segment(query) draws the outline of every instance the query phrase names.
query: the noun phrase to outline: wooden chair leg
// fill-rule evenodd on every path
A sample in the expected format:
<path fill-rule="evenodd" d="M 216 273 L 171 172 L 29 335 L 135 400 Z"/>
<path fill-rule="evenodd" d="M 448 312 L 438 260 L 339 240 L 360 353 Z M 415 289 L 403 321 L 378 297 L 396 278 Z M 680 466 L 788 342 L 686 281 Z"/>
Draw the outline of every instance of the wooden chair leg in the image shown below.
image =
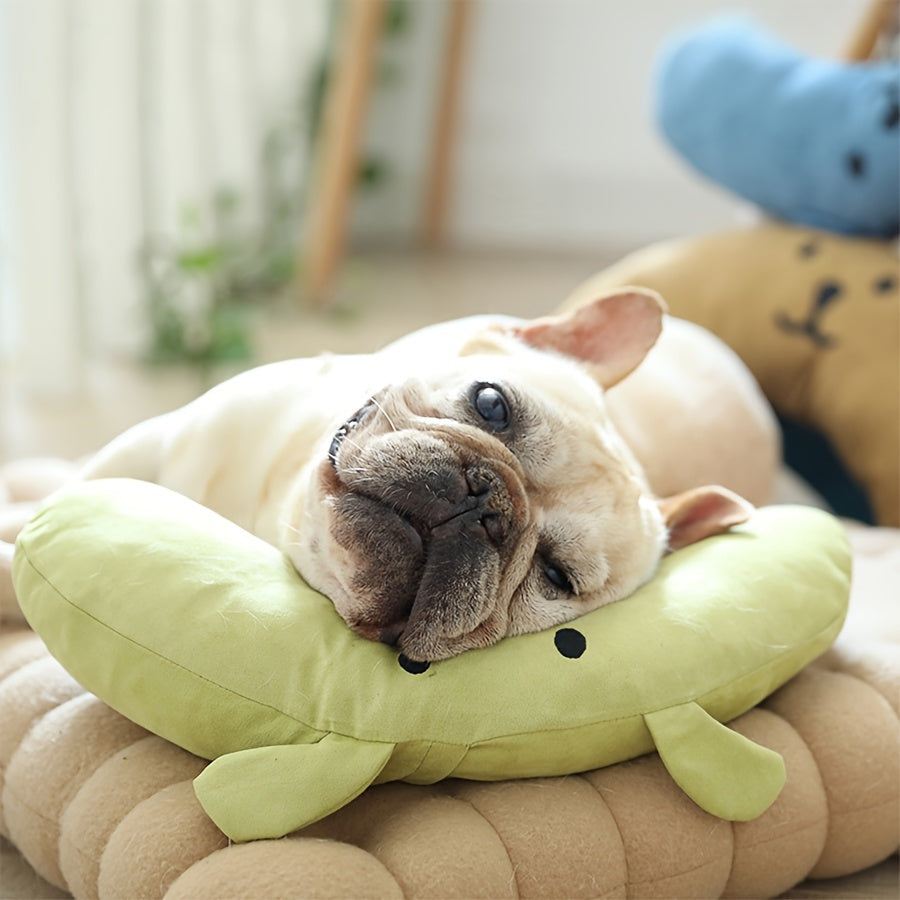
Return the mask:
<path fill-rule="evenodd" d="M 869 5 L 844 50 L 843 57 L 849 62 L 863 62 L 871 57 L 881 35 L 886 32 L 891 23 L 892 17 L 897 16 L 897 0 L 870 0 Z"/>
<path fill-rule="evenodd" d="M 373 77 L 373 69 L 386 6 L 385 0 L 344 0 L 337 53 L 326 98 L 320 143 L 317 149 L 307 223 L 307 232 L 302 264 L 302 289 L 305 298 L 314 303 L 323 303 L 331 289 L 344 252 L 351 199 L 357 175 L 361 142 Z"/>
<path fill-rule="evenodd" d="M 455 148 L 462 66 L 473 0 L 449 0 L 448 25 L 437 113 L 432 142 L 430 163 L 428 169 L 422 225 L 422 237 L 427 246 L 434 247 L 440 244 L 445 233 L 449 202 L 449 195 L 452 172 L 453 152 Z"/>

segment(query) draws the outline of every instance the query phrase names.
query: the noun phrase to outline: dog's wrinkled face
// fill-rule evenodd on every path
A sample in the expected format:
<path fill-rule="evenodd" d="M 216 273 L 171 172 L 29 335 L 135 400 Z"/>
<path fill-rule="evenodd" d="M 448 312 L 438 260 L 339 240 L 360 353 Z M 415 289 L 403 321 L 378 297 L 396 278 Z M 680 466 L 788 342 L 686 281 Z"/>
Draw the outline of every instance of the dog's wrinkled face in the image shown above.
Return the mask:
<path fill-rule="evenodd" d="M 672 536 L 671 521 L 682 519 L 690 541 L 709 532 L 703 523 L 719 510 L 706 496 L 661 506 L 650 493 L 642 471 L 607 416 L 602 388 L 634 368 L 657 337 L 662 311 L 660 300 L 637 294 L 638 325 L 634 324 L 635 297 L 593 309 L 560 322 L 541 320 L 511 334 L 484 334 L 456 357 L 376 393 L 325 440 L 309 481 L 289 503 L 293 541 L 284 549 L 310 585 L 326 594 L 349 625 L 364 637 L 396 644 L 410 660 L 438 660 L 493 643 L 505 636 L 541 630 L 626 596 L 652 575 Z M 589 371 L 582 364 L 587 356 L 604 358 Z M 596 343 L 596 327 L 606 324 L 607 340 Z M 591 332 L 586 351 L 581 332 Z"/>
<path fill-rule="evenodd" d="M 545 360 L 541 379 L 535 379 L 531 358 L 460 358 L 451 369 L 386 388 L 336 432 L 307 498 L 304 532 L 317 537 L 294 550 L 298 568 L 330 597 L 349 624 L 366 637 L 397 643 L 408 657 L 420 660 L 441 659 L 513 634 L 539 630 L 628 594 L 652 573 L 665 545 L 665 525 L 639 468 L 606 418 L 601 391 L 588 377 L 559 360 Z M 546 379 L 549 368 L 561 377 Z"/>

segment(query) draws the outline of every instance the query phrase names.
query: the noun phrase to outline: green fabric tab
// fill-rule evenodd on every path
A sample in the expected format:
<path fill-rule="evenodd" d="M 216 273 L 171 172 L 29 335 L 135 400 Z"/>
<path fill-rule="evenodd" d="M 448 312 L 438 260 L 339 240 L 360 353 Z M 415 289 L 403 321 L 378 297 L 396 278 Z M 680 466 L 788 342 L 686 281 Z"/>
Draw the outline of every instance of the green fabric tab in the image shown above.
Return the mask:
<path fill-rule="evenodd" d="M 776 799 L 784 785 L 786 776 L 783 758 L 777 752 L 759 745 L 717 721 L 697 704 L 692 702 L 645 714 L 644 719 L 665 767 L 676 782 L 695 803 L 711 814 L 727 820 L 746 821 L 761 815 Z"/>
<path fill-rule="evenodd" d="M 393 745 L 359 741 L 332 733 L 315 744 L 273 746 L 235 752 L 219 757 L 194 780 L 195 792 L 206 813 L 230 839 L 240 841 L 281 837 L 340 808 L 357 796 L 371 784 L 390 758 Z"/>

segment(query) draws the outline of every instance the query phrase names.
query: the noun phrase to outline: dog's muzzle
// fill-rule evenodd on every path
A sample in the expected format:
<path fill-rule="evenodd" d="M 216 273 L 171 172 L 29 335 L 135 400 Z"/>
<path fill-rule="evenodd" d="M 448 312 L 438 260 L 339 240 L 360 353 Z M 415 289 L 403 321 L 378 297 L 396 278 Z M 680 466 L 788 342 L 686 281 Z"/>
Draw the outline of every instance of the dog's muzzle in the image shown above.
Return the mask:
<path fill-rule="evenodd" d="M 353 564 L 346 582 L 352 596 L 345 617 L 353 629 L 367 638 L 397 644 L 410 658 L 425 659 L 430 652 L 441 653 L 442 642 L 455 640 L 479 627 L 495 611 L 502 574 L 530 521 L 529 507 L 514 456 L 508 461 L 482 455 L 465 442 L 448 441 L 443 435 L 412 429 L 370 429 L 376 404 L 373 400 L 353 415 L 336 431 L 329 451 L 330 467 L 337 480 L 331 484 L 332 536 Z"/>
<path fill-rule="evenodd" d="M 504 479 L 488 466 L 476 464 L 459 469 L 436 466 L 417 483 L 403 482 L 380 485 L 376 495 L 348 494 L 336 504 L 345 521 L 353 521 L 366 532 L 366 542 L 383 528 L 394 540 L 381 542 L 381 560 L 359 559 L 362 592 L 371 595 L 373 579 L 390 590 L 390 600 L 369 611 L 365 621 L 354 623 L 355 629 L 368 638 L 405 647 L 409 629 L 435 635 L 455 635 L 476 627 L 490 609 L 499 557 L 505 556 L 519 532 L 519 521 Z M 415 559 L 413 572 L 406 568 Z M 392 553 L 387 558 L 384 553 L 389 546 Z"/>
<path fill-rule="evenodd" d="M 470 469 L 462 475 L 469 492 L 454 505 L 434 504 L 433 486 L 423 485 L 421 493 L 406 490 L 402 508 L 392 507 L 394 513 L 417 533 L 426 556 L 422 577 L 430 582 L 425 602 L 439 593 L 433 581 L 436 574 L 445 584 L 459 577 L 459 568 L 469 568 L 459 557 L 460 552 L 468 556 L 470 566 L 478 565 L 476 558 L 479 546 L 499 548 L 506 542 L 513 526 L 510 513 L 501 501 L 505 494 L 496 475 L 481 469 Z M 421 593 L 421 581 L 416 592 L 408 594 L 400 609 L 393 609 L 394 620 L 382 625 L 361 629 L 365 636 L 395 646 L 406 629 L 414 606 Z"/>

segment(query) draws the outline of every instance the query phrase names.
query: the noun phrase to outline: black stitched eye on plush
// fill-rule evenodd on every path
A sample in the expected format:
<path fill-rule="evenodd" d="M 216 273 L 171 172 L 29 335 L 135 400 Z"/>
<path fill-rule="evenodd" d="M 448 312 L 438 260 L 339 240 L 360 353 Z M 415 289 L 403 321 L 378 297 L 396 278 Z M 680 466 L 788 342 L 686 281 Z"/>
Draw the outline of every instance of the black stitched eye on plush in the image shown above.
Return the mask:
<path fill-rule="evenodd" d="M 877 293 L 887 293 L 891 291 L 895 288 L 897 283 L 896 278 L 890 275 L 886 275 L 875 281 L 874 288 Z"/>
<path fill-rule="evenodd" d="M 846 158 L 846 165 L 852 177 L 859 178 L 865 176 L 866 172 L 866 158 L 860 153 L 855 151 L 848 154 Z"/>
<path fill-rule="evenodd" d="M 890 129 L 897 128 L 900 121 L 900 103 L 896 100 L 892 100 L 889 105 L 888 110 L 883 121 L 883 127 L 888 130 Z"/>
<path fill-rule="evenodd" d="M 561 568 L 552 562 L 545 561 L 542 565 L 544 575 L 551 584 L 556 588 L 570 594 L 575 594 L 575 590 L 569 578 Z"/>
<path fill-rule="evenodd" d="M 511 414 L 509 404 L 503 392 L 495 385 L 487 383 L 480 383 L 475 386 L 473 397 L 473 404 L 480 417 L 493 431 L 502 431 L 507 429 L 510 425 Z"/>

